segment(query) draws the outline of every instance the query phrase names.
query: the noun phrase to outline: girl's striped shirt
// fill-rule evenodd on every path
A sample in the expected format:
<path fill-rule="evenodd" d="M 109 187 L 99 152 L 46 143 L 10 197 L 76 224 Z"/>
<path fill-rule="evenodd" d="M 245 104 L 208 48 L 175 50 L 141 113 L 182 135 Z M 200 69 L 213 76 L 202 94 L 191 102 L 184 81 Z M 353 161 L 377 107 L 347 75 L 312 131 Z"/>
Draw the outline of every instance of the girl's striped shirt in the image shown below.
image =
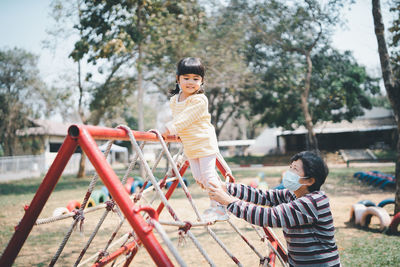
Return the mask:
<path fill-rule="evenodd" d="M 195 94 L 188 97 L 183 101 L 178 101 L 179 97 L 179 94 L 170 98 L 170 105 L 172 112 L 173 120 L 166 125 L 171 134 L 178 134 L 182 141 L 185 155 L 190 159 L 203 157 L 218 153 L 219 152 L 215 129 L 211 123 L 211 117 L 208 111 L 208 98 L 203 94 Z"/>
<path fill-rule="evenodd" d="M 285 238 L 287 242 L 289 266 L 340 266 L 340 261 L 338 252 L 334 237 L 334 230 L 333 221 L 328 198 L 323 191 L 316 191 L 297 198 L 294 193 L 286 189 L 282 190 L 270 190 L 263 192 L 262 190 L 239 184 L 227 183 L 227 189 L 230 194 L 240 199 L 228 205 L 228 210 L 236 216 L 245 220 L 253 224 L 265 227 L 282 227 Z"/>

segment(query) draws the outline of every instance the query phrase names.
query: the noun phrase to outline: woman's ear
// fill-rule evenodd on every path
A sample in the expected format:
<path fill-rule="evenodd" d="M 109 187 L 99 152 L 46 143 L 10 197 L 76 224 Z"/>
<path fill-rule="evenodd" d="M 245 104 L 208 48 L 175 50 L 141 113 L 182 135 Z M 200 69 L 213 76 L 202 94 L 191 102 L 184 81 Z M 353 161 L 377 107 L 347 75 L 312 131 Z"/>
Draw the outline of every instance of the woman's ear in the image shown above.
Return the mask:
<path fill-rule="evenodd" d="M 315 182 L 315 178 L 311 177 L 312 178 L 304 178 L 302 182 L 303 182 L 302 184 L 309 186 L 313 185 Z"/>
<path fill-rule="evenodd" d="M 176 83 L 179 83 L 179 77 L 180 76 L 176 75 Z"/>

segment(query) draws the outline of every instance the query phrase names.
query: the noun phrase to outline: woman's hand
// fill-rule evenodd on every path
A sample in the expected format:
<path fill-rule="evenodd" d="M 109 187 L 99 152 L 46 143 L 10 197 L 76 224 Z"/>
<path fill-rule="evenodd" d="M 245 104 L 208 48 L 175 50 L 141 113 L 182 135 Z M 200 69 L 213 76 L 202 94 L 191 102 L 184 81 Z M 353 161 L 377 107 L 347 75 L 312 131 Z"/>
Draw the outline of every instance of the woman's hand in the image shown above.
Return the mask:
<path fill-rule="evenodd" d="M 224 184 L 220 185 L 216 185 L 215 183 L 211 182 L 209 182 L 208 192 L 209 196 L 211 199 L 216 201 L 223 205 L 227 205 L 237 200 L 235 197 L 233 197 L 226 192 L 226 185 L 224 191 Z"/>

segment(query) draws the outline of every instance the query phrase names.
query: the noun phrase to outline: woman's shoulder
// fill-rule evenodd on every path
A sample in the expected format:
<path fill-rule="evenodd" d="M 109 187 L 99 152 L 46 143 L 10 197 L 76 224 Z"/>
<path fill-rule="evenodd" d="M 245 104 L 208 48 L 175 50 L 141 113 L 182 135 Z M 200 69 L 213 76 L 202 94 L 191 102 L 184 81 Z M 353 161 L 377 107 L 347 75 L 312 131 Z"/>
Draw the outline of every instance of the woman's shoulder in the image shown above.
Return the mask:
<path fill-rule="evenodd" d="M 322 203 L 329 202 L 329 198 L 328 197 L 325 193 L 324 191 L 316 191 L 309 193 L 302 197 L 305 198 L 317 205 L 324 204 Z"/>

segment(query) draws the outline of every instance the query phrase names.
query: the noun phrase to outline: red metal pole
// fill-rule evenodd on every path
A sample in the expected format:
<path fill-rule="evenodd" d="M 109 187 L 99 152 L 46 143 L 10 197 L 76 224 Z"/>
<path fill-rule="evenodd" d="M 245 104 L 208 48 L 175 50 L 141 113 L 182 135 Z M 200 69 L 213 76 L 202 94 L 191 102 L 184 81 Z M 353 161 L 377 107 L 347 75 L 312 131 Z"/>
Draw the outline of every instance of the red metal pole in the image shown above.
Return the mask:
<path fill-rule="evenodd" d="M 288 259 L 285 251 L 280 244 L 275 238 L 267 227 L 263 227 L 265 234 L 266 232 L 267 237 L 270 242 L 276 249 L 284 261 L 287 262 Z M 216 164 L 216 165 L 219 170 L 225 178 L 227 174 L 229 177 L 230 182 L 234 182 L 236 180 L 235 179 L 231 174 L 227 173 L 227 171 L 219 160 L 217 157 Z M 269 256 L 270 258 L 270 264 L 275 267 L 275 259 L 276 255 L 272 250 Z"/>
<path fill-rule="evenodd" d="M 106 160 L 104 156 L 98 148 L 94 140 L 90 134 L 86 129 L 86 126 L 77 126 L 76 125 L 69 127 L 73 129 L 69 132 L 74 136 L 78 136 L 79 144 L 87 155 L 105 185 L 136 233 L 139 238 L 150 254 L 156 264 L 160 266 L 174 266 L 170 260 L 154 235 L 152 231 L 152 227 L 148 225 L 140 214 L 140 210 L 135 209 L 136 206 L 134 205 L 124 187 Z"/>
<path fill-rule="evenodd" d="M 275 267 L 276 256 L 275 252 L 271 249 L 269 256 L 269 262 L 272 267 Z M 277 249 L 278 245 L 277 246 L 277 241 L 275 240 L 271 240 L 270 242 L 273 248 Z"/>
<path fill-rule="evenodd" d="M 130 256 L 129 262 L 131 262 L 138 250 L 138 246 L 141 242 L 140 240 L 136 240 L 129 243 L 123 246 L 119 249 L 113 253 L 102 259 L 91 267 L 98 267 L 103 266 L 112 261 L 123 253 L 130 251 L 131 255 Z M 168 200 L 176 188 L 179 182 L 177 178 L 171 185 L 165 196 L 167 200 Z M 185 173 L 189 165 L 188 161 L 186 161 L 180 170 L 181 177 Z M 162 201 L 157 209 L 157 214 L 160 214 L 165 206 L 163 202 Z"/>
<path fill-rule="evenodd" d="M 132 241 L 120 247 L 119 249 L 103 258 L 98 262 L 97 262 L 91 266 L 94 267 L 99 267 L 104 266 L 111 262 L 120 256 L 121 254 L 126 253 L 130 250 L 132 250 L 131 253 L 136 254 L 137 250 L 138 250 L 137 243 L 136 241 Z"/>
<path fill-rule="evenodd" d="M 216 166 L 220 172 L 224 177 L 225 178 L 228 174 L 229 180 L 229 182 L 233 183 L 235 182 L 235 178 L 229 173 L 227 171 L 224 167 L 223 165 L 217 157 L 216 162 Z"/>
<path fill-rule="evenodd" d="M 100 140 L 107 140 L 111 139 L 118 140 L 129 140 L 129 136 L 124 129 L 115 128 L 111 128 L 96 126 L 84 125 L 85 129 L 89 132 L 93 139 Z M 131 130 L 134 136 L 137 141 L 141 141 L 160 142 L 156 134 L 152 132 L 141 132 Z M 180 142 L 179 137 L 175 135 L 170 135 L 165 138 L 165 142 Z M 79 127 L 81 126 L 76 126 Z"/>
<path fill-rule="evenodd" d="M 165 195 L 166 199 L 168 200 L 178 185 L 179 183 L 179 179 L 176 179 L 171 185 L 168 190 L 166 194 Z M 181 176 L 182 177 L 186 171 L 189 165 L 189 162 L 187 161 L 185 161 L 183 165 L 179 171 L 179 172 Z M 159 205 L 159 206 L 157 209 L 157 213 L 160 215 L 164 207 L 164 203 L 162 201 Z"/>
<path fill-rule="evenodd" d="M 263 227 L 263 229 L 265 233 L 266 234 L 268 239 L 271 243 L 276 249 L 284 261 L 286 262 L 288 261 L 288 257 L 285 251 L 280 244 L 275 238 L 272 234 L 267 227 Z"/>
<path fill-rule="evenodd" d="M 0 260 L 0 266 L 7 267 L 12 265 L 37 219 L 49 197 L 56 185 L 64 169 L 77 146 L 77 139 L 67 136 L 56 157 L 36 193 L 31 203 L 19 224 L 15 228 L 15 232 L 3 254 Z"/>

